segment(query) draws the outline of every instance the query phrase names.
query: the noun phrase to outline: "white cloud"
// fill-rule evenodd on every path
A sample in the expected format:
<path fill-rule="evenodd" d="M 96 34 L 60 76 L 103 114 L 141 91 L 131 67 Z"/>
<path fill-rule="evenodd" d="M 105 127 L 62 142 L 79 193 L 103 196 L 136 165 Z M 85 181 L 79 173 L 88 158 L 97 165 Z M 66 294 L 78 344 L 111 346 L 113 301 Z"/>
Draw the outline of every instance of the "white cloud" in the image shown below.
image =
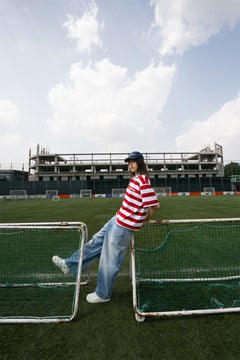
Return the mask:
<path fill-rule="evenodd" d="M 221 108 L 208 119 L 204 121 L 200 121 L 193 123 L 189 123 L 187 129 L 185 126 L 185 133 L 176 138 L 176 146 L 179 151 L 185 150 L 186 151 L 197 151 L 207 145 L 211 145 L 216 142 L 223 146 L 224 159 L 226 162 L 235 160 L 240 161 L 240 149 L 239 145 L 240 131 L 239 121 L 240 117 L 240 94 L 234 99 L 224 104 Z"/>
<path fill-rule="evenodd" d="M 26 158 L 26 154 L 23 150 L 25 143 L 24 139 L 22 135 L 16 132 L 16 128 L 20 121 L 20 113 L 19 109 L 13 102 L 8 99 L 0 99 L 0 163 L 9 163 L 22 161 L 23 158 Z"/>
<path fill-rule="evenodd" d="M 209 38 L 219 32 L 226 23 L 231 29 L 240 18 L 240 2 L 235 0 L 201 0 L 197 1 L 187 0 L 150 0 L 150 5 L 154 6 L 155 20 L 151 27 L 151 30 L 157 29 L 161 39 L 161 45 L 159 50 L 162 56 L 163 55 L 174 53 L 180 54 L 192 47 L 201 45 L 207 43 Z"/>
<path fill-rule="evenodd" d="M 13 163 L 27 162 L 27 152 L 26 143 L 24 138 L 21 134 L 13 132 L 11 133 L 0 134 L 0 165 L 8 164 Z"/>
<path fill-rule="evenodd" d="M 67 21 L 63 25 L 67 30 L 68 34 L 66 35 L 77 42 L 77 49 L 81 52 L 90 52 L 93 46 L 101 46 L 102 42 L 99 36 L 99 31 L 103 26 L 103 24 L 99 25 L 96 19 L 98 9 L 94 1 L 91 1 L 88 8 L 85 12 L 81 18 L 75 18 L 71 15 L 67 15 Z"/>
<path fill-rule="evenodd" d="M 13 126 L 18 122 L 19 118 L 19 112 L 18 108 L 14 103 L 7 99 L 0 99 L 0 121 L 1 133 L 3 132 L 3 128 L 11 126 Z"/>
<path fill-rule="evenodd" d="M 123 151 L 136 147 L 150 151 L 154 146 L 156 132 L 163 128 L 157 117 L 166 104 L 176 69 L 175 66 L 164 66 L 161 62 L 157 65 L 151 64 L 141 71 L 136 73 L 133 79 L 127 76 L 127 69 L 113 64 L 107 58 L 85 67 L 80 63 L 72 64 L 68 85 L 59 84 L 49 91 L 49 100 L 53 110 L 53 118 L 48 120 L 47 124 L 52 133 L 65 134 L 68 138 L 77 133 L 89 144 L 89 150 L 94 143 L 100 151 Z"/>

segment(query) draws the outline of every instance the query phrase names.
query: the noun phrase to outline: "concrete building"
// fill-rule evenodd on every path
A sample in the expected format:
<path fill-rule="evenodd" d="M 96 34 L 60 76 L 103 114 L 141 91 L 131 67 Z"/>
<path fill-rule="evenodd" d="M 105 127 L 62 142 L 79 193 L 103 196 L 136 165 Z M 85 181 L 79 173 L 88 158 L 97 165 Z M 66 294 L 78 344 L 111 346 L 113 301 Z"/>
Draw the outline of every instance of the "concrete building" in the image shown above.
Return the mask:
<path fill-rule="evenodd" d="M 119 177 L 129 179 L 129 174 L 128 165 L 123 161 L 130 153 L 81 153 L 61 154 L 51 153 L 38 145 L 36 153 L 32 155 L 30 148 L 29 155 L 29 181 L 74 181 L 83 180 L 106 179 L 111 180 Z M 143 154 L 148 167 L 151 178 L 160 178 L 158 179 L 182 177 L 186 178 L 213 177 L 224 177 L 223 155 L 222 146 L 215 143 L 214 149 L 207 147 L 197 152 L 172 152 L 156 153 L 148 152 Z"/>

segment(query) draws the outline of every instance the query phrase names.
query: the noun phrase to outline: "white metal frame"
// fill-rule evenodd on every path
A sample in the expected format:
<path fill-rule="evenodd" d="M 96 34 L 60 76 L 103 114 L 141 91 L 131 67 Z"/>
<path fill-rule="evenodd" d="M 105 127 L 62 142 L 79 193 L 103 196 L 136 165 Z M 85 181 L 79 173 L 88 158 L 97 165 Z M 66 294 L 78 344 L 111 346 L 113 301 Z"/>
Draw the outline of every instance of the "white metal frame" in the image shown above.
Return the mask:
<path fill-rule="evenodd" d="M 215 195 L 215 187 L 204 187 L 203 190 L 203 192 L 208 194 Z"/>
<path fill-rule="evenodd" d="M 172 192 L 172 188 L 170 187 L 154 187 L 154 190 L 157 196 L 171 196 Z"/>
<path fill-rule="evenodd" d="M 86 243 L 88 240 L 88 229 L 86 224 L 82 222 L 69 222 L 64 221 L 60 222 L 45 222 L 37 223 L 39 222 L 27 223 L 0 223 L 0 228 L 7 227 L 11 228 L 12 226 L 16 226 L 21 227 L 28 226 L 59 226 L 57 227 L 66 226 L 82 226 L 84 230 L 84 238 L 83 242 Z M 90 280 L 90 270 L 91 269 L 87 268 L 87 279 L 79 284 L 81 285 L 85 285 L 89 284 Z"/>
<path fill-rule="evenodd" d="M 9 195 L 12 196 L 27 196 L 27 192 L 25 189 L 21 189 L 13 190 L 15 189 L 11 190 L 10 189 Z"/>
<path fill-rule="evenodd" d="M 55 229 L 66 229 L 66 227 L 70 229 L 78 229 L 81 231 L 82 237 L 79 259 L 78 275 L 75 282 L 71 282 L 57 283 L 57 285 L 76 285 L 74 303 L 72 316 L 68 318 L 63 318 L 59 317 L 53 318 L 27 317 L 6 317 L 0 318 L 0 324 L 3 323 L 53 323 L 70 322 L 75 318 L 77 314 L 79 301 L 80 285 L 84 285 L 89 283 L 90 277 L 90 273 L 89 269 L 87 275 L 87 279 L 85 282 L 81 282 L 82 259 L 83 249 L 84 244 L 88 238 L 88 232 L 86 224 L 82 222 L 46 222 L 42 223 L 0 223 L 0 229 L 20 229 L 24 228 L 31 229 L 48 229 L 51 227 Z M 31 286 L 31 284 L 16 284 L 16 286 Z M 38 285 L 45 286 L 50 285 L 50 283 L 42 283 Z M 3 287 L 7 285 L 2 285 Z M 54 285 L 52 282 L 51 285 Z"/>
<path fill-rule="evenodd" d="M 189 315 L 214 314 L 226 313 L 235 312 L 240 312 L 240 307 L 232 308 L 205 309 L 201 310 L 186 310 L 178 311 L 156 312 L 140 312 L 137 306 L 136 278 L 135 257 L 134 233 L 131 240 L 131 265 L 132 269 L 131 273 L 132 277 L 133 297 L 133 306 L 135 313 L 135 317 L 138 322 L 144 321 L 146 317 L 159 317 L 166 316 Z M 240 222 L 240 218 L 224 218 L 220 219 L 190 219 L 176 220 L 152 220 L 148 223 L 155 224 L 167 224 L 194 223 L 198 223 L 221 222 Z M 219 280 L 240 279 L 240 274 L 237 276 L 231 276 L 223 278 L 215 278 L 210 280 Z M 195 278 L 197 279 L 182 279 L 182 281 L 202 281 L 202 279 Z M 154 281 L 169 281 L 169 279 L 148 279 Z M 172 282 L 175 279 L 171 279 Z M 206 279 L 203 280 L 206 281 Z"/>
<path fill-rule="evenodd" d="M 112 197 L 124 197 L 126 189 L 124 188 L 113 188 L 112 191 Z"/>
<path fill-rule="evenodd" d="M 20 189 L 18 190 L 10 190 L 9 194 L 9 198 L 12 199 L 26 199 L 28 198 L 27 191 L 24 189 Z"/>
<path fill-rule="evenodd" d="M 91 198 L 92 196 L 92 190 L 90 189 L 81 189 L 80 192 L 80 198 Z M 87 193 L 91 196 L 84 196 L 83 194 L 85 192 Z"/>
<path fill-rule="evenodd" d="M 53 198 L 54 196 L 58 196 L 58 190 L 56 189 L 50 189 L 46 190 L 46 198 Z"/>

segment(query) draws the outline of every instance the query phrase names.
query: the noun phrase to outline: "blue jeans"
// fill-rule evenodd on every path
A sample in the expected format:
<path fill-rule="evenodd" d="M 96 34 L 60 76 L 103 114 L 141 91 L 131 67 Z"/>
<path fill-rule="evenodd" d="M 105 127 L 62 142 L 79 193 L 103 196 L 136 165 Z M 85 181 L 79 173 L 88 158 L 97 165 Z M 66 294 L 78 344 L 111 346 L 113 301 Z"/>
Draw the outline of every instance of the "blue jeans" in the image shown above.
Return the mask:
<path fill-rule="evenodd" d="M 82 271 L 88 267 L 94 262 L 99 259 L 99 263 L 97 283 L 96 292 L 98 296 L 104 299 L 110 298 L 116 278 L 124 259 L 130 242 L 133 231 L 118 225 L 116 221 L 116 215 L 108 221 L 100 231 L 93 236 L 92 240 L 88 241 L 84 246 L 82 264 Z M 72 273 L 76 276 L 78 267 L 79 253 L 80 249 L 71 255 L 71 257 L 65 260 Z"/>

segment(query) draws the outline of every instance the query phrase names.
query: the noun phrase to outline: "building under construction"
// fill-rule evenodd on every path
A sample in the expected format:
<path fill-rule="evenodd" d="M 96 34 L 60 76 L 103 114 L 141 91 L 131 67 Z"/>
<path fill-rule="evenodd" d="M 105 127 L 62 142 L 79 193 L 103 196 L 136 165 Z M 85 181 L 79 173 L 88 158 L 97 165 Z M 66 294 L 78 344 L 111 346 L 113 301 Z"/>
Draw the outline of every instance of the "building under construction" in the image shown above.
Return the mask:
<path fill-rule="evenodd" d="M 112 189 L 122 189 L 127 187 L 129 180 L 129 173 L 128 164 L 123 161 L 128 157 L 129 153 L 76 153 L 62 154 L 53 153 L 37 144 L 36 153 L 32 153 L 31 148 L 29 151 L 29 167 L 28 180 L 21 181 L 21 186 L 25 186 L 27 193 L 38 194 L 45 194 L 47 190 L 56 190 L 58 194 L 78 194 L 83 189 L 87 189 L 91 190 L 92 194 L 112 194 Z M 234 190 L 230 178 L 224 178 L 223 150 L 221 145 L 215 143 L 214 148 L 207 147 L 197 152 L 165 152 L 161 153 L 151 152 L 142 152 L 147 165 L 152 184 L 156 188 L 166 188 L 173 193 L 186 192 L 200 192 L 207 188 L 213 188 L 217 191 L 229 191 Z M 12 183 L 11 189 L 20 186 L 20 184 Z M 8 191 L 5 185 L 5 193 Z"/>
<path fill-rule="evenodd" d="M 129 178 L 129 174 L 128 165 L 123 161 L 130 153 L 90 153 L 68 154 L 53 154 L 38 145 L 36 154 L 32 155 L 30 149 L 29 156 L 29 181 L 68 181 L 102 179 L 106 179 Z M 212 151 L 209 146 L 199 152 L 143 153 L 151 178 L 159 179 L 181 177 L 179 178 L 210 177 L 220 177 L 224 176 L 223 159 L 222 147 L 216 143 Z"/>

